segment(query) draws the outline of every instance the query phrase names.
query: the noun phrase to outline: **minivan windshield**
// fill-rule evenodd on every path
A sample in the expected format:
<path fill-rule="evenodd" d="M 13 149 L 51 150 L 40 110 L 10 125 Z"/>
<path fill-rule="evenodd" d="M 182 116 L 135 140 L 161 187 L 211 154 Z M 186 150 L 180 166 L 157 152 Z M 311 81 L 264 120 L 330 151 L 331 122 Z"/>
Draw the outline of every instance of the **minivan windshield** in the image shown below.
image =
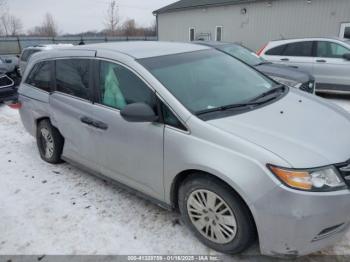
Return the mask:
<path fill-rule="evenodd" d="M 225 45 L 223 46 L 218 47 L 218 49 L 223 51 L 248 64 L 252 66 L 256 66 L 264 63 L 268 61 L 258 56 L 250 50 L 241 46 L 237 45 Z"/>
<path fill-rule="evenodd" d="M 258 98 L 264 97 L 264 94 L 270 93 L 277 85 L 271 80 L 252 68 L 231 56 L 216 50 L 211 49 L 186 53 L 141 59 L 139 62 L 151 72 L 181 103 L 194 114 L 201 112 L 210 111 L 217 108 L 225 108 L 231 105 L 239 105 Z"/>

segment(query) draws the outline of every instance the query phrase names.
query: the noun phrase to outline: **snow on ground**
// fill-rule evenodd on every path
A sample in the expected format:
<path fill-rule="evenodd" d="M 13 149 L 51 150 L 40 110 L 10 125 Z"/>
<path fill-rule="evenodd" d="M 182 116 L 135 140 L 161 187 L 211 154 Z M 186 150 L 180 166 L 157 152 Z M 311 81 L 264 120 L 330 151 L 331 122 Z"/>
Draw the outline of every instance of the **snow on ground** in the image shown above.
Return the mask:
<path fill-rule="evenodd" d="M 17 254 L 122 254 L 216 254 L 216 252 L 201 244 L 179 220 L 179 215 L 175 212 L 166 211 L 151 203 L 115 186 L 111 185 L 80 170 L 68 164 L 52 165 L 46 163 L 40 159 L 34 138 L 27 134 L 22 125 L 17 111 L 0 105 L 0 255 Z M 350 254 L 350 232 L 348 232 L 343 241 L 333 247 L 321 252 L 329 254 Z M 332 100 L 350 111 L 350 100 Z M 259 254 L 258 247 L 254 247 L 247 253 L 252 254 Z"/>

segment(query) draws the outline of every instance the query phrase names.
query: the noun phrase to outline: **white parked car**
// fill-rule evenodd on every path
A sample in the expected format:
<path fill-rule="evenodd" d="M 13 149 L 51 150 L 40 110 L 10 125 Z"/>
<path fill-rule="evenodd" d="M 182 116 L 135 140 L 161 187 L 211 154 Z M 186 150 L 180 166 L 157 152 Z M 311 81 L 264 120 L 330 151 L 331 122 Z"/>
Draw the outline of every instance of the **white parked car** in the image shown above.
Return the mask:
<path fill-rule="evenodd" d="M 344 40 L 333 38 L 305 38 L 301 39 L 293 39 L 273 41 L 269 43 L 258 52 L 258 54 L 270 62 L 285 64 L 308 72 L 314 76 L 317 84 L 316 91 L 320 92 L 335 93 L 350 93 L 350 40 Z"/>

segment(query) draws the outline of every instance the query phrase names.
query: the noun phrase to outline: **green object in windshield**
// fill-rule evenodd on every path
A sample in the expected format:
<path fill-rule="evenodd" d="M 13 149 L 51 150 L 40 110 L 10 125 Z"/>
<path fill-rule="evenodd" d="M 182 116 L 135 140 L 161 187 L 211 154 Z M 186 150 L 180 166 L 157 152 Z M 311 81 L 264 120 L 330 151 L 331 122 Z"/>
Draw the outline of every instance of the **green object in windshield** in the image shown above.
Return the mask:
<path fill-rule="evenodd" d="M 206 50 L 144 59 L 138 61 L 147 68 L 188 110 L 194 113 L 206 110 L 248 101 L 269 90 L 275 85 L 275 83 L 257 71 L 229 55 L 216 50 Z"/>

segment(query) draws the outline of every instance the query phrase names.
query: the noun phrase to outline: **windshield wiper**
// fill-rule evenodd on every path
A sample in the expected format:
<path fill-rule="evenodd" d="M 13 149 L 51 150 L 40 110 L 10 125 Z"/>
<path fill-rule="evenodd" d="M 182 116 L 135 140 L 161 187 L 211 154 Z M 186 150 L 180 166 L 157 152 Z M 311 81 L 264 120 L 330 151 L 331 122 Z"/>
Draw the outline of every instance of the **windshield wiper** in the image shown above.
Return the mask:
<path fill-rule="evenodd" d="M 253 66 L 259 66 L 268 64 L 272 64 L 272 62 L 267 61 L 263 61 Z"/>
<path fill-rule="evenodd" d="M 195 112 L 195 116 L 196 114 L 197 116 L 209 113 L 224 111 L 232 109 L 240 109 L 245 107 L 249 107 L 261 105 L 271 101 L 275 99 L 277 97 L 275 96 L 269 96 L 278 92 L 284 92 L 286 88 L 284 85 L 278 85 L 274 87 L 276 88 L 271 89 L 268 91 L 263 93 L 247 102 L 243 103 L 239 103 L 208 109 L 202 110 Z M 267 99 L 263 99 L 261 98 L 266 98 L 264 97 L 268 97 Z"/>
<path fill-rule="evenodd" d="M 210 109 L 207 109 L 195 112 L 195 116 L 196 114 L 197 116 L 209 113 L 224 111 L 232 109 L 240 109 L 240 108 L 256 106 L 263 104 L 273 99 L 268 99 L 270 100 L 252 102 L 242 103 L 233 104 Z"/>
<path fill-rule="evenodd" d="M 273 88 L 268 91 L 265 92 L 250 100 L 249 102 L 254 102 L 260 100 L 262 98 L 269 96 L 278 92 L 283 92 L 287 89 L 286 88 L 284 85 L 280 84 L 281 85 L 277 85 Z"/>

